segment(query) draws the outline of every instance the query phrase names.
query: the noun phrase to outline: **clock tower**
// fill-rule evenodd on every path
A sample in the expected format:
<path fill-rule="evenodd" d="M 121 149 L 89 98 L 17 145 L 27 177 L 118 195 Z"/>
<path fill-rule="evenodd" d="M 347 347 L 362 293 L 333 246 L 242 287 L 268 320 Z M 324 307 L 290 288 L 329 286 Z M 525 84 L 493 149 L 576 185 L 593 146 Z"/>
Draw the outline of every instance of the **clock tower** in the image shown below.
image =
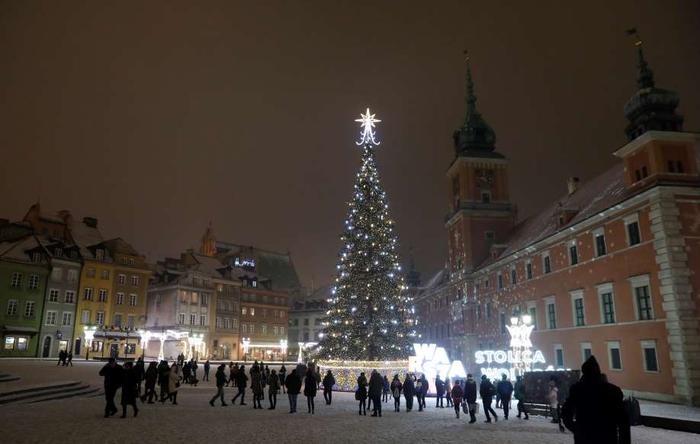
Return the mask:
<path fill-rule="evenodd" d="M 486 259 L 493 245 L 503 241 L 513 226 L 515 214 L 509 199 L 507 167 L 508 163 L 506 158 L 495 150 L 495 133 L 477 110 L 469 59 L 466 60 L 466 115 L 463 125 L 453 133 L 455 157 L 447 172 L 449 201 L 446 222 L 451 273 L 470 272 Z"/>

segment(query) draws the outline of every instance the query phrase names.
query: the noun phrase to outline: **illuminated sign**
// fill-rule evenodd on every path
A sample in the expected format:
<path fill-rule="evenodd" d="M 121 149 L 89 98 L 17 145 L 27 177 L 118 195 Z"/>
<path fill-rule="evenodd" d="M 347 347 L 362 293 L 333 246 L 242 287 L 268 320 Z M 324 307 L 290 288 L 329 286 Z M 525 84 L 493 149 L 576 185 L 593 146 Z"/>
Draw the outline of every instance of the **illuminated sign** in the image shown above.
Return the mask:
<path fill-rule="evenodd" d="M 429 383 L 429 393 L 436 393 L 435 379 L 438 375 L 442 378 L 449 378 L 453 381 L 462 378 L 466 378 L 466 373 L 463 365 L 460 360 L 450 361 L 444 348 L 435 346 L 437 344 L 413 344 L 415 352 L 415 356 L 409 357 L 409 371 L 415 373 L 420 373 L 424 374 Z"/>
<path fill-rule="evenodd" d="M 255 268 L 255 260 L 253 259 L 247 259 L 235 258 L 234 262 L 234 266 L 238 267 L 247 268 Z"/>

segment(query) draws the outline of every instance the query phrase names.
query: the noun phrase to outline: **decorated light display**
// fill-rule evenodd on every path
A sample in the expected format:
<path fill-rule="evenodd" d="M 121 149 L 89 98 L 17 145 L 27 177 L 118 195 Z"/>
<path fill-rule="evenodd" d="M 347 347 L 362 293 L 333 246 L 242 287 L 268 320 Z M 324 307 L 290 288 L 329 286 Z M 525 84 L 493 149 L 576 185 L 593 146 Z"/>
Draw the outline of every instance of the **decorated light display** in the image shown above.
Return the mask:
<path fill-rule="evenodd" d="M 349 204 L 344 233 L 341 237 L 342 246 L 336 268 L 337 276 L 328 299 L 328 309 L 324 321 L 324 331 L 317 349 L 319 358 L 334 360 L 362 360 L 371 361 L 405 359 L 410 355 L 415 332 L 411 297 L 402 292 L 404 285 L 398 253 L 398 243 L 393 221 L 389 215 L 386 194 L 381 185 L 373 152 L 379 144 L 374 129 L 378 121 L 368 108 L 357 121 L 362 126 L 361 137 L 357 144 L 362 147 L 362 163 L 356 178 L 352 200 Z"/>
<path fill-rule="evenodd" d="M 416 355 L 409 358 L 409 371 L 418 374 L 424 374 L 429 383 L 429 393 L 436 393 L 435 380 L 438 375 L 443 379 L 448 378 L 453 381 L 466 378 L 467 375 L 461 360 L 450 361 L 446 351 L 443 347 L 437 347 L 436 344 L 412 344 Z"/>

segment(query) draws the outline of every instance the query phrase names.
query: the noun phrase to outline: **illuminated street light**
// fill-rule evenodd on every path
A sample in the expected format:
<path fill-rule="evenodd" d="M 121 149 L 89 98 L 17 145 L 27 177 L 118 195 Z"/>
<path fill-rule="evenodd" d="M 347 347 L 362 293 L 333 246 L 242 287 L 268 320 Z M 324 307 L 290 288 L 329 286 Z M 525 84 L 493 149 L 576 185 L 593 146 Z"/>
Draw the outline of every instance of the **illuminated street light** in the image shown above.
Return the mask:
<path fill-rule="evenodd" d="M 89 353 L 95 333 L 98 327 L 94 326 L 84 326 L 84 334 L 87 347 L 86 350 L 86 358 L 84 359 L 88 360 L 89 358 Z"/>

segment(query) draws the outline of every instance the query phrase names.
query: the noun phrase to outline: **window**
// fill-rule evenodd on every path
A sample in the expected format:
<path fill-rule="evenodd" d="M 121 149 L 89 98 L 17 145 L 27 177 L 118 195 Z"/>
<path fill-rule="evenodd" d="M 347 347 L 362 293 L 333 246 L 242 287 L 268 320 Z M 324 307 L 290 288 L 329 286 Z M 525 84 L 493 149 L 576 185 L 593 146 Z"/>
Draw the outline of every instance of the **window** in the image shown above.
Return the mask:
<path fill-rule="evenodd" d="M 242 307 L 241 312 L 242 315 L 246 315 L 247 313 L 247 307 Z"/>
<path fill-rule="evenodd" d="M 303 323 L 304 326 L 308 326 L 309 324 L 309 320 L 308 318 L 304 318 Z"/>
<path fill-rule="evenodd" d="M 138 275 L 132 275 L 131 278 L 131 285 L 134 286 L 138 286 L 139 284 L 140 279 Z"/>
<path fill-rule="evenodd" d="M 658 365 L 656 345 L 656 340 L 641 340 L 641 345 L 644 363 L 644 370 L 648 372 L 659 372 Z"/>
<path fill-rule="evenodd" d="M 572 241 L 572 242 L 569 246 L 569 253 L 570 265 L 574 265 L 578 264 L 579 259 L 578 258 L 578 252 L 577 248 L 576 241 Z"/>
<path fill-rule="evenodd" d="M 107 302 L 107 289 L 104 289 L 102 288 L 98 290 L 98 298 L 99 302 Z"/>
<path fill-rule="evenodd" d="M 70 326 L 72 323 L 72 313 L 70 312 L 63 312 L 62 315 L 62 325 L 65 326 Z"/>
<path fill-rule="evenodd" d="M 34 318 L 35 314 L 35 302 L 33 301 L 27 301 L 25 304 L 25 308 L 24 317 L 29 319 Z"/>
<path fill-rule="evenodd" d="M 76 282 L 77 280 L 78 274 L 77 270 L 76 270 L 70 269 L 72 270 L 68 270 L 67 277 L 67 281 L 70 282 Z"/>
<path fill-rule="evenodd" d="M 480 320 L 481 318 L 481 305 L 479 304 L 477 304 L 476 309 L 476 316 L 477 320 Z"/>
<path fill-rule="evenodd" d="M 118 277 L 118 284 L 121 285 L 125 285 L 126 283 L 126 275 L 124 274 L 119 274 Z"/>
<path fill-rule="evenodd" d="M 121 327 L 122 323 L 122 315 L 120 314 L 115 314 L 113 320 L 113 324 L 118 327 Z"/>
<path fill-rule="evenodd" d="M 6 312 L 8 316 L 15 316 L 17 315 L 17 311 L 18 301 L 14 299 L 9 299 L 8 302 L 7 308 L 7 312 Z"/>
<path fill-rule="evenodd" d="M 22 284 L 22 273 L 17 272 L 13 272 L 15 273 L 12 273 L 10 286 L 13 288 L 20 288 Z"/>
<path fill-rule="evenodd" d="M 54 249 L 54 255 L 57 257 L 61 257 L 63 256 L 63 252 L 62 248 L 58 247 Z"/>
<path fill-rule="evenodd" d="M 90 310 L 83 310 L 81 314 L 81 323 L 84 324 L 89 324 L 90 322 Z"/>
<path fill-rule="evenodd" d="M 654 315 L 649 284 L 649 275 L 642 275 L 629 278 L 633 288 L 634 301 L 638 320 L 650 320 L 654 319 Z"/>
<path fill-rule="evenodd" d="M 128 315 L 127 318 L 127 327 L 130 329 L 134 329 L 135 325 L 135 316 L 133 315 Z"/>
<path fill-rule="evenodd" d="M 104 260 L 104 250 L 102 249 L 97 249 L 95 253 L 96 259 L 100 261 Z"/>
<path fill-rule="evenodd" d="M 529 281 L 530 278 L 531 280 L 533 276 L 532 265 L 530 261 L 528 261 L 525 266 L 526 270 L 526 277 Z"/>
<path fill-rule="evenodd" d="M 108 280 L 109 278 L 109 270 L 101 270 L 101 272 L 100 276 L 102 280 Z"/>
<path fill-rule="evenodd" d="M 501 334 L 505 334 L 507 332 L 506 325 L 506 317 L 505 313 L 500 313 L 500 326 Z"/>
<path fill-rule="evenodd" d="M 201 296 L 201 305 L 204 306 L 208 306 L 209 300 L 209 294 L 207 293 L 203 293 Z"/>
<path fill-rule="evenodd" d="M 207 316 L 205 315 L 200 315 L 200 321 L 199 325 L 202 326 L 206 326 L 207 324 Z"/>
<path fill-rule="evenodd" d="M 56 325 L 57 316 L 57 312 L 55 311 L 47 311 L 46 314 L 46 325 L 52 326 Z"/>
<path fill-rule="evenodd" d="M 536 306 L 534 302 L 528 304 L 528 306 L 527 311 L 531 318 L 531 325 L 533 325 L 535 331 L 536 329 L 537 331 L 537 323 L 538 325 L 537 318 L 537 313 Z"/>
<path fill-rule="evenodd" d="M 123 305 L 124 303 L 124 294 L 123 292 L 120 292 L 116 293 L 116 304 L 119 305 Z"/>
<path fill-rule="evenodd" d="M 611 341 L 607 343 L 609 363 L 610 370 L 622 370 L 622 364 L 620 346 L 620 341 Z"/>
<path fill-rule="evenodd" d="M 196 314 L 190 314 L 190 325 L 195 325 L 196 323 Z"/>
<path fill-rule="evenodd" d="M 517 283 L 517 273 L 515 268 L 514 266 L 511 270 L 511 284 L 514 285 Z"/>
<path fill-rule="evenodd" d="M 254 334 L 255 331 L 254 324 L 249 324 L 249 332 L 250 334 Z"/>
<path fill-rule="evenodd" d="M 88 301 L 92 301 L 93 297 L 93 289 L 88 287 L 84 289 L 84 300 Z"/>
<path fill-rule="evenodd" d="M 491 201 L 491 195 L 490 191 L 482 191 L 481 194 L 481 199 L 482 203 L 490 203 Z"/>
<path fill-rule="evenodd" d="M 135 294 L 130 294 L 129 301 L 129 305 L 132 306 L 136 306 L 137 304 L 137 295 Z"/>
<path fill-rule="evenodd" d="M 250 316 L 254 316 L 255 314 L 255 308 L 251 307 L 250 310 Z"/>
<path fill-rule="evenodd" d="M 60 282 L 62 279 L 63 270 L 59 267 L 55 267 L 54 269 L 53 267 L 51 274 L 51 278 L 53 281 Z"/>
<path fill-rule="evenodd" d="M 185 314 L 183 313 L 179 313 L 178 316 L 178 324 L 183 325 L 181 324 L 185 324 Z"/>
<path fill-rule="evenodd" d="M 571 292 L 573 311 L 574 326 L 585 326 L 585 311 L 584 304 L 583 291 L 579 290 L 574 292 Z"/>
<path fill-rule="evenodd" d="M 247 332 L 247 324 L 243 323 L 242 325 L 241 323 L 241 332 L 244 334 L 248 333 Z"/>
<path fill-rule="evenodd" d="M 581 350 L 581 355 L 582 361 L 580 362 L 585 362 L 592 354 L 592 344 L 589 342 L 583 342 L 580 344 Z"/>
<path fill-rule="evenodd" d="M 64 302 L 67 303 L 75 303 L 75 291 L 70 290 L 66 290 L 64 296 Z"/>
<path fill-rule="evenodd" d="M 39 275 L 37 274 L 31 274 L 29 277 L 29 289 L 37 289 L 39 286 Z"/>
<path fill-rule="evenodd" d="M 264 336 L 267 332 L 267 326 L 266 324 L 262 324 L 261 327 L 261 332 Z"/>
<path fill-rule="evenodd" d="M 279 333 L 280 335 L 284 335 L 284 330 L 286 329 L 282 326 L 280 327 L 279 328 Z"/>
<path fill-rule="evenodd" d="M 273 326 L 273 335 L 276 335 L 274 336 L 278 335 L 278 328 L 277 326 Z"/>
<path fill-rule="evenodd" d="M 60 293 L 59 290 L 55 289 L 50 289 L 49 294 L 49 302 L 58 302 L 59 294 Z"/>
<path fill-rule="evenodd" d="M 604 228 L 599 228 L 593 232 L 594 241 L 595 247 L 595 251 L 596 257 L 600 257 L 606 255 L 607 251 L 606 245 L 605 238 Z"/>
<path fill-rule="evenodd" d="M 495 232 L 491 231 L 486 231 L 485 234 L 485 239 L 490 242 L 494 241 L 495 239 Z"/>
<path fill-rule="evenodd" d="M 135 259 L 133 258 L 129 258 L 128 260 L 128 264 L 133 266 L 135 263 Z"/>
<path fill-rule="evenodd" d="M 104 318 L 105 314 L 103 311 L 100 311 L 96 312 L 96 324 L 100 325 L 104 325 Z"/>
<path fill-rule="evenodd" d="M 638 217 L 635 213 L 635 215 L 628 217 L 624 219 L 626 230 L 627 237 L 627 241 L 629 246 L 633 246 L 639 244 L 641 241 L 640 229 L 639 226 Z"/>
<path fill-rule="evenodd" d="M 555 344 L 554 347 L 555 363 L 555 367 L 559 368 L 563 368 L 564 366 L 564 357 L 562 345 L 558 344 Z"/>
<path fill-rule="evenodd" d="M 503 282 L 503 278 L 501 274 L 500 273 L 497 275 L 498 287 L 499 289 L 503 289 L 504 285 Z"/>
<path fill-rule="evenodd" d="M 223 324 L 222 319 L 221 317 L 216 317 L 215 324 L 216 328 L 222 328 Z M 227 326 L 226 328 L 228 328 Z"/>
<path fill-rule="evenodd" d="M 544 273 L 549 273 L 552 271 L 551 264 L 551 259 L 548 252 L 543 254 L 543 265 Z"/>
<path fill-rule="evenodd" d="M 11 336 L 6 336 L 5 338 L 4 345 L 4 349 L 7 350 L 14 350 L 15 348 L 15 337 Z"/>
<path fill-rule="evenodd" d="M 605 289 L 600 294 L 600 303 L 602 314 L 601 318 L 604 324 L 615 324 L 615 303 L 613 300 L 613 294 L 611 290 Z"/>
<path fill-rule="evenodd" d="M 546 312 L 547 318 L 546 320 L 548 329 L 556 329 L 557 327 L 556 314 L 556 310 L 555 303 L 553 298 L 546 301 Z"/>
<path fill-rule="evenodd" d="M 200 304 L 199 303 L 199 294 L 198 292 L 194 292 L 193 291 L 192 296 L 191 304 L 196 305 Z"/>
<path fill-rule="evenodd" d="M 491 318 L 491 307 L 492 307 L 490 302 L 486 304 L 486 318 L 489 319 Z"/>
<path fill-rule="evenodd" d="M 94 278 L 96 273 L 96 269 L 93 267 L 88 267 L 86 271 L 86 276 L 90 278 Z"/>
<path fill-rule="evenodd" d="M 41 261 L 42 255 L 38 252 L 33 252 L 31 255 L 32 262 L 37 263 L 38 263 Z"/>

